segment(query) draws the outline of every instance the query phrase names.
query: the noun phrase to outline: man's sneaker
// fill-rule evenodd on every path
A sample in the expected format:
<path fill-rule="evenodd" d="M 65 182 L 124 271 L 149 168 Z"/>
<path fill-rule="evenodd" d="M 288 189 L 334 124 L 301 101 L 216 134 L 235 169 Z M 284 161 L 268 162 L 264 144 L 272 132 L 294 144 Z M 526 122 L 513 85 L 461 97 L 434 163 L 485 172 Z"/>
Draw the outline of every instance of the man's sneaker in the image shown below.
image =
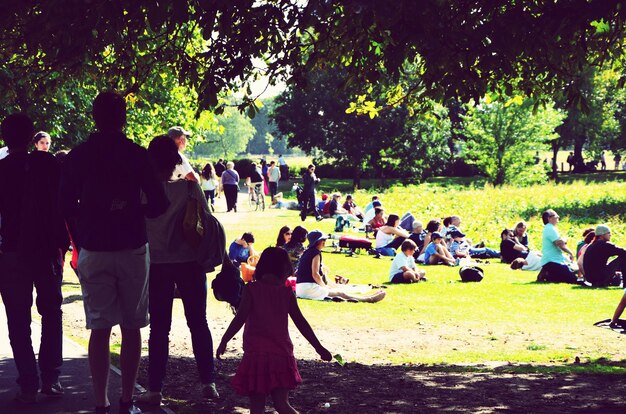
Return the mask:
<path fill-rule="evenodd" d="M 321 216 L 317 216 L 316 218 L 316 222 L 317 220 L 318 222 L 323 220 L 323 217 Z"/>
<path fill-rule="evenodd" d="M 123 402 L 120 398 L 119 405 L 119 413 L 122 414 L 141 414 L 142 411 L 137 407 L 135 406 L 133 401 Z"/>
<path fill-rule="evenodd" d="M 162 398 L 162 392 L 147 391 L 147 392 L 140 394 L 135 397 L 135 402 L 143 404 L 159 406 L 161 404 Z"/>
<path fill-rule="evenodd" d="M 205 385 L 203 389 L 203 393 L 206 398 L 212 399 L 216 399 L 220 396 L 216 388 L 215 383 L 210 383 L 206 385 Z"/>
<path fill-rule="evenodd" d="M 30 392 L 20 391 L 16 394 L 15 399 L 16 401 L 23 404 L 35 404 L 37 401 L 37 392 Z"/>
<path fill-rule="evenodd" d="M 64 390 L 60 383 L 58 382 L 54 382 L 56 383 L 48 384 L 43 384 L 41 388 L 41 393 L 51 397 L 60 397 L 64 395 Z"/>

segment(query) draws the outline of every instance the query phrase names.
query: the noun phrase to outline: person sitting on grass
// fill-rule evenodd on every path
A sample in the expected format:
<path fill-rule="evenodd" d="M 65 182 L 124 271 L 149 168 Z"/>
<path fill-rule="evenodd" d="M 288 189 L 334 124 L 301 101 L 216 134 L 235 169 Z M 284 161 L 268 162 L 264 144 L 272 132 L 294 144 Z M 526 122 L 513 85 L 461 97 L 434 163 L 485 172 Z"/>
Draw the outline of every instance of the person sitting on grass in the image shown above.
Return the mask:
<path fill-rule="evenodd" d="M 346 201 L 344 202 L 343 207 L 349 213 L 357 217 L 359 220 L 363 221 L 364 218 L 363 213 L 354 201 L 353 196 L 349 193 L 346 197 Z"/>
<path fill-rule="evenodd" d="M 291 240 L 292 235 L 292 231 L 290 227 L 288 226 L 282 226 L 280 230 L 277 238 L 276 247 L 282 247 Z"/>
<path fill-rule="evenodd" d="M 291 235 L 291 239 L 283 245 L 281 247 L 288 252 L 291 261 L 295 272 L 297 270 L 299 262 L 301 257 L 305 250 L 304 243 L 306 240 L 308 232 L 304 227 L 300 226 L 296 226 L 293 230 Z"/>
<path fill-rule="evenodd" d="M 417 247 L 415 254 L 414 252 L 414 257 L 416 260 L 420 252 L 424 246 L 425 240 L 428 234 L 427 230 L 424 230 L 422 222 L 416 220 L 412 224 L 413 229 L 411 234 L 409 235 L 409 239 L 415 243 Z"/>
<path fill-rule="evenodd" d="M 577 243 L 576 250 L 576 258 L 580 257 L 580 252 L 582 248 L 585 244 L 589 244 L 591 242 L 587 242 L 587 235 L 592 232 L 594 232 L 594 228 L 588 228 L 583 231 L 582 235 L 582 239 Z M 595 233 L 594 236 L 595 238 Z"/>
<path fill-rule="evenodd" d="M 408 239 L 401 244 L 401 251 L 397 253 L 391 265 L 389 276 L 389 283 L 410 283 L 417 282 L 421 280 L 425 281 L 425 271 L 417 269 L 414 260 L 413 255 L 417 249 L 416 245 L 412 240 Z"/>
<path fill-rule="evenodd" d="M 527 230 L 527 226 L 525 222 L 521 221 L 519 222 L 518 222 L 513 230 L 515 239 L 522 245 L 528 248 L 529 244 Z"/>
<path fill-rule="evenodd" d="M 430 265 L 445 264 L 451 266 L 455 266 L 459 264 L 459 259 L 455 259 L 449 252 L 441 234 L 438 232 L 434 232 L 431 236 L 431 241 L 425 250 L 424 263 Z"/>
<path fill-rule="evenodd" d="M 338 216 L 341 216 L 351 221 L 359 221 L 359 218 L 358 218 L 340 205 L 341 193 L 337 192 L 333 194 L 333 195 L 329 205 L 329 213 L 330 217 L 335 218 Z"/>
<path fill-rule="evenodd" d="M 528 253 L 528 248 L 522 245 L 515 237 L 513 230 L 509 229 L 504 229 L 501 233 L 500 253 L 502 261 L 506 263 L 512 263 L 515 259 L 519 258 L 523 259 L 527 257 Z"/>
<path fill-rule="evenodd" d="M 249 232 L 247 232 L 242 235 L 242 237 L 233 241 L 230 246 L 228 255 L 230 260 L 237 266 L 241 263 L 247 262 L 248 258 L 255 255 L 255 252 L 253 248 L 253 245 L 255 241 L 253 234 Z"/>
<path fill-rule="evenodd" d="M 616 271 L 624 272 L 626 269 L 626 249 L 620 248 L 611 243 L 611 229 L 606 225 L 598 225 L 595 230 L 595 239 L 587 248 L 584 254 L 583 263 L 585 279 L 595 287 L 605 287 L 611 285 L 618 285 L 619 281 L 615 276 Z M 613 256 L 618 256 L 610 262 L 607 260 Z"/>
<path fill-rule="evenodd" d="M 366 205 L 364 209 L 364 213 L 366 213 L 371 209 L 375 208 L 376 207 L 382 207 L 382 203 L 378 195 L 374 195 L 373 197 L 372 195 L 372 201 Z"/>
<path fill-rule="evenodd" d="M 567 246 L 566 241 L 561 238 L 556 228 L 560 218 L 554 210 L 548 209 L 542 215 L 542 220 L 544 224 L 544 229 L 542 235 L 542 269 L 545 269 L 545 281 L 553 283 L 578 283 L 578 279 L 575 272 L 567 265 L 572 263 L 574 258 L 572 253 Z M 564 252 L 568 255 L 568 261 L 563 255 Z"/>
<path fill-rule="evenodd" d="M 333 298 L 339 298 L 338 300 L 345 300 L 353 302 L 368 302 L 372 303 L 380 301 L 385 298 L 385 290 L 379 290 L 372 294 L 365 296 L 354 296 L 344 292 L 327 282 L 322 261 L 322 250 L 328 237 L 323 234 L 320 230 L 313 230 L 308 235 L 309 246 L 300 259 L 297 271 L 296 294 L 299 298 L 315 300 L 323 300 L 328 297 Z"/>
<path fill-rule="evenodd" d="M 577 254 L 578 276 L 580 277 L 584 277 L 584 269 L 583 265 L 585 252 L 591 243 L 595 240 L 596 237 L 594 229 L 586 234 L 585 238 L 583 241 L 584 244 L 581 246 Z"/>
<path fill-rule="evenodd" d="M 425 251 L 428 246 L 432 240 L 432 234 L 439 231 L 441 227 L 441 223 L 438 219 L 433 219 L 428 222 L 426 228 L 426 235 L 424 236 L 424 240 L 419 252 L 416 253 L 416 261 L 420 263 L 425 263 Z"/>
<path fill-rule="evenodd" d="M 450 252 L 454 258 L 479 258 L 481 259 L 500 258 L 500 253 L 492 249 L 484 247 L 480 248 L 472 247 L 465 239 L 465 234 L 457 230 L 455 230 L 450 233 L 452 240 L 450 247 Z"/>
<path fill-rule="evenodd" d="M 376 234 L 376 251 L 384 256 L 395 256 L 397 248 L 401 245 L 404 240 L 410 236 L 407 231 L 399 227 L 400 220 L 399 216 L 395 214 L 390 214 L 385 225 L 379 228 Z"/>
<path fill-rule="evenodd" d="M 373 217 L 365 224 L 369 225 L 376 235 L 377 230 L 384 225 L 386 221 L 384 208 L 380 207 L 375 207 L 373 210 L 374 214 Z"/>

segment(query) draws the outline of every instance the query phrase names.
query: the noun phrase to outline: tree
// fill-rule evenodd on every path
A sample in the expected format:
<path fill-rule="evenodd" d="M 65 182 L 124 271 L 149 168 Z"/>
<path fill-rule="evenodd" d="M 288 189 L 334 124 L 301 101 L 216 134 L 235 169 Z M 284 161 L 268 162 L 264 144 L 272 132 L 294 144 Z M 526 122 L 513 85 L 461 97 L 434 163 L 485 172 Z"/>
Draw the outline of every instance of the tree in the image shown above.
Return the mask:
<path fill-rule="evenodd" d="M 550 106 L 540 106 L 536 112 L 533 111 L 535 100 L 517 95 L 507 101 L 493 101 L 488 97 L 484 99 L 477 105 L 471 107 L 465 118 L 465 133 L 469 138 L 462 154 L 466 160 L 474 163 L 486 174 L 490 182 L 496 185 L 514 182 L 519 175 L 533 165 L 529 148 L 538 149 L 544 146 L 551 140 L 557 137 L 554 129 L 561 124 L 564 114 Z"/>
<path fill-rule="evenodd" d="M 229 159 L 240 153 L 244 152 L 249 141 L 255 133 L 255 129 L 248 118 L 241 114 L 236 110 L 232 108 L 227 108 L 222 115 L 217 116 L 217 127 L 205 133 L 205 143 L 196 144 L 195 151 L 198 153 L 213 156 L 218 156 L 225 159 Z"/>
<path fill-rule="evenodd" d="M 274 98 L 270 98 L 262 101 L 262 105 L 259 110 L 251 121 L 256 130 L 255 134 L 248 144 L 247 152 L 253 154 L 261 154 L 284 153 L 279 150 L 284 149 L 284 143 L 281 135 L 273 121 L 268 115 L 274 110 Z"/>
<path fill-rule="evenodd" d="M 403 173 L 407 179 L 419 180 L 425 168 L 434 167 L 430 155 L 437 152 L 442 144 L 445 149 L 446 141 L 424 145 L 424 136 L 433 131 L 420 124 L 420 117 L 410 117 L 410 108 L 401 105 L 389 107 L 375 116 L 358 115 L 348 113 L 353 97 L 348 90 L 338 88 L 346 79 L 341 69 L 330 69 L 311 72 L 308 76 L 306 90 L 292 86 L 276 98 L 276 106 L 273 117 L 279 129 L 287 138 L 290 146 L 297 146 L 309 154 L 319 150 L 327 160 L 331 160 L 334 165 L 351 168 L 353 173 L 353 185 L 358 188 L 363 171 L 374 170 L 380 178 L 387 167 Z M 380 97 L 381 102 L 387 100 L 382 84 L 372 89 L 372 94 Z M 429 136 L 435 139 L 441 135 L 433 134 Z M 373 107 L 376 103 L 370 102 L 368 107 Z M 447 160 L 448 156 L 439 159 Z"/>
<path fill-rule="evenodd" d="M 273 82 L 282 77 L 290 77 L 297 83 L 305 83 L 310 71 L 333 65 L 347 69 L 344 82 L 366 88 L 386 75 L 397 80 L 407 60 L 416 65 L 417 81 L 410 91 L 413 96 L 444 102 L 449 98 L 477 100 L 491 90 L 501 90 L 509 94 L 518 89 L 529 96 L 541 97 L 563 89 L 567 90 L 570 104 L 579 104 L 583 98 L 572 79 L 584 64 L 600 65 L 609 60 L 623 59 L 626 9 L 620 0 L 514 1 L 477 0 L 472 2 L 395 0 L 312 0 L 305 2 L 289 0 L 236 0 L 224 2 L 201 0 L 138 0 L 134 1 L 24 0 L 4 3 L 0 11 L 0 58 L 7 68 L 0 72 L 0 97 L 17 86 L 16 105 L 25 111 L 32 99 L 52 96 L 59 85 L 68 80 L 97 79 L 128 94 L 137 92 L 151 75 L 170 70 L 182 84 L 198 91 L 199 111 L 219 105 L 218 92 L 237 86 L 246 86 L 264 72 Z M 241 110 L 250 106 L 255 113 L 254 98 L 248 89 L 240 105 Z"/>

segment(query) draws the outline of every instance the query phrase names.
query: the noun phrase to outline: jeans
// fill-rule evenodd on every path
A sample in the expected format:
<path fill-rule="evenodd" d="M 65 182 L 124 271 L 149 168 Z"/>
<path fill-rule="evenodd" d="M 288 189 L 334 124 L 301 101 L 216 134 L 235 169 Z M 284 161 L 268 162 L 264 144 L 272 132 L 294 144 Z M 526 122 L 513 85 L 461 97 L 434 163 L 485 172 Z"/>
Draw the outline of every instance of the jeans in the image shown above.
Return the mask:
<path fill-rule="evenodd" d="M 278 183 L 276 182 L 269 181 L 268 183 L 270 194 L 272 198 L 277 194 Z"/>
<path fill-rule="evenodd" d="M 316 218 L 320 217 L 320 213 L 317 207 L 315 200 L 315 193 L 311 193 L 307 194 L 303 194 L 304 201 L 304 205 L 301 211 L 300 217 L 304 221 L 309 211 L 313 211 Z"/>
<path fill-rule="evenodd" d="M 482 258 L 500 258 L 500 253 L 492 249 L 488 248 L 470 248 L 469 251 L 470 257 L 475 258 L 473 257 Z"/>
<path fill-rule="evenodd" d="M 397 236 L 389 243 L 386 246 L 382 247 L 377 247 L 375 250 L 384 256 L 395 256 L 396 252 L 396 251 L 402 244 L 406 239 L 405 237 Z"/>
<path fill-rule="evenodd" d="M 150 331 L 149 342 L 149 391 L 161 392 L 166 372 L 169 347 L 169 335 L 172 318 L 172 309 L 175 286 L 179 290 L 183 305 L 187 324 L 190 330 L 194 355 L 201 382 L 205 384 L 214 382 L 214 374 L 213 343 L 206 316 L 207 294 L 207 281 L 205 273 L 195 261 L 186 263 L 151 264 L 149 286 Z"/>
<path fill-rule="evenodd" d="M 61 255 L 57 259 L 43 260 L 35 258 L 26 261 L 17 257 L 16 253 L 6 252 L 0 255 L 0 293 L 5 306 L 8 324 L 9 337 L 18 374 L 17 382 L 23 392 L 36 392 L 39 388 L 39 374 L 31 339 L 31 314 L 33 285 L 37 291 L 36 304 L 38 312 L 41 316 L 41 340 L 38 361 L 42 384 L 51 384 L 58 381 L 62 360 L 62 295 L 61 290 L 62 276 Z"/>
<path fill-rule="evenodd" d="M 215 191 L 217 190 L 213 189 L 215 190 L 205 190 L 204 193 L 207 200 L 211 206 L 214 206 L 215 196 Z"/>

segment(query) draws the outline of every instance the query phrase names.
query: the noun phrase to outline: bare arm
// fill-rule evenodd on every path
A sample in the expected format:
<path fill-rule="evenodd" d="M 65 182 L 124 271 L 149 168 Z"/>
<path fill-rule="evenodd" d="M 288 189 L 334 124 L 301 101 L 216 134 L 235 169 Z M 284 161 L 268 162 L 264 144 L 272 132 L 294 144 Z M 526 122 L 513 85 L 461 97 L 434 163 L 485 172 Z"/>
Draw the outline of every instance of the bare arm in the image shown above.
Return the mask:
<path fill-rule="evenodd" d="M 252 300 L 247 287 L 243 289 L 242 299 L 237 312 L 224 334 L 220 343 L 216 351 L 216 357 L 221 360 L 221 356 L 225 353 L 227 344 L 238 331 L 242 328 L 246 321 L 251 310 L 252 304 Z"/>
<path fill-rule="evenodd" d="M 328 361 L 332 359 L 331 353 L 325 348 L 321 344 L 316 336 L 307 320 L 305 319 L 298 306 L 296 297 L 290 294 L 289 314 L 296 327 L 305 338 L 314 348 L 323 360 Z"/>
<path fill-rule="evenodd" d="M 557 247 L 567 254 L 572 261 L 574 260 L 574 256 L 567 246 L 567 245 L 565 241 L 561 239 L 557 239 L 554 243 Z"/>
<path fill-rule="evenodd" d="M 401 228 L 397 227 L 390 227 L 391 231 L 391 233 L 396 235 L 397 236 L 407 238 L 409 237 L 409 233 L 405 230 Z"/>
<path fill-rule="evenodd" d="M 326 286 L 319 272 L 321 260 L 321 255 L 317 255 L 313 258 L 312 263 L 312 276 L 314 280 L 317 284 L 322 286 Z"/>

